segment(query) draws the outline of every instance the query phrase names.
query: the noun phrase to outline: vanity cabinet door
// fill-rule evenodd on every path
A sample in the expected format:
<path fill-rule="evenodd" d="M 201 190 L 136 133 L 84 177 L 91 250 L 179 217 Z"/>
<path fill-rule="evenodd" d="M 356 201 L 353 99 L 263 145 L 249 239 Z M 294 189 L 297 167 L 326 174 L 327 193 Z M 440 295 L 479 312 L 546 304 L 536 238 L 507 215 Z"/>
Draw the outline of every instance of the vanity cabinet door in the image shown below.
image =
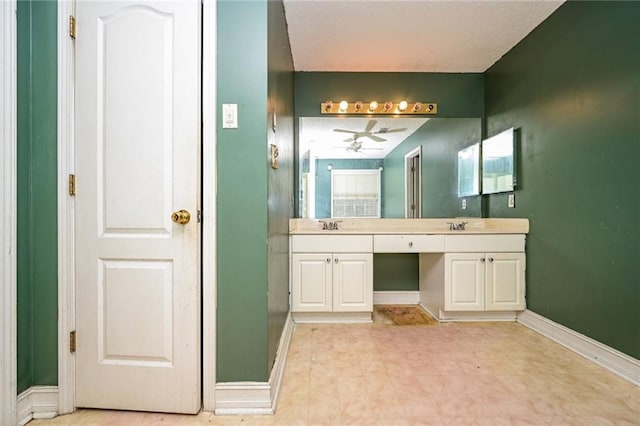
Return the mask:
<path fill-rule="evenodd" d="M 486 311 L 513 310 L 525 310 L 525 257 L 524 253 L 486 253 Z"/>
<path fill-rule="evenodd" d="M 371 253 L 355 254 L 333 254 L 333 312 L 365 312 L 372 311 L 373 287 L 373 255 Z"/>
<path fill-rule="evenodd" d="M 484 253 L 457 253 L 455 254 L 445 254 L 445 294 L 444 307 L 446 311 L 485 311 L 485 266 Z"/>
<path fill-rule="evenodd" d="M 333 279 L 332 275 L 333 263 L 333 258 L 331 254 L 308 254 L 292 254 L 292 295 L 291 308 L 292 312 L 332 312 Z"/>

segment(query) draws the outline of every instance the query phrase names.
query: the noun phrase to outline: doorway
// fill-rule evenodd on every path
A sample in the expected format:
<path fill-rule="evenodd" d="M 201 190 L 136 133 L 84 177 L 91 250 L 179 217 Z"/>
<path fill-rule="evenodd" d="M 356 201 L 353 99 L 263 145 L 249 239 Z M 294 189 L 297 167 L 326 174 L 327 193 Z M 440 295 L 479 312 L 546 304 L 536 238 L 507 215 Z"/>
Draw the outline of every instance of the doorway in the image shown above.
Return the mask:
<path fill-rule="evenodd" d="M 418 218 L 422 217 L 421 210 L 421 146 L 419 146 L 405 155 L 405 218 Z"/>

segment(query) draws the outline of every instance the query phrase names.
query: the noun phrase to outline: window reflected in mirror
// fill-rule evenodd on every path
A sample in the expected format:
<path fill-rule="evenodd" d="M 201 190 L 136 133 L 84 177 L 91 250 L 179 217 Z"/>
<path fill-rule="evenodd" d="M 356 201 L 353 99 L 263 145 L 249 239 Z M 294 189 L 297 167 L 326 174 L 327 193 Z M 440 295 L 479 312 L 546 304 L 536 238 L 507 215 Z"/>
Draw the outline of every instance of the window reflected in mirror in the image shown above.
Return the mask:
<path fill-rule="evenodd" d="M 482 193 L 487 194 L 513 191 L 515 186 L 514 148 L 515 134 L 515 128 L 510 128 L 496 135 L 482 141 Z"/>

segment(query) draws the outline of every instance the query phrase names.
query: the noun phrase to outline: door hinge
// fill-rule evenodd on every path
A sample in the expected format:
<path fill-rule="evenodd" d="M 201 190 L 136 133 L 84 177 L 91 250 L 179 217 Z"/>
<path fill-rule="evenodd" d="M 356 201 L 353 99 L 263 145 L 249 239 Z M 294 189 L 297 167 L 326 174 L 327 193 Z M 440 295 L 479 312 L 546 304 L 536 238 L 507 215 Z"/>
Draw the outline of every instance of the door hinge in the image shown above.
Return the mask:
<path fill-rule="evenodd" d="M 68 187 L 69 195 L 74 196 L 76 195 L 76 184 L 75 175 L 73 174 L 69 174 L 69 175 Z"/>
<path fill-rule="evenodd" d="M 75 40 L 76 38 L 76 20 L 75 16 L 71 15 L 69 17 L 69 36 L 73 39 Z"/>
<path fill-rule="evenodd" d="M 201 210 L 197 210 L 197 222 L 200 223 L 201 223 L 202 219 L 202 215 Z"/>
<path fill-rule="evenodd" d="M 70 353 L 74 353 L 76 350 L 76 331 L 74 330 L 75 331 L 71 331 L 69 335 L 69 345 Z"/>

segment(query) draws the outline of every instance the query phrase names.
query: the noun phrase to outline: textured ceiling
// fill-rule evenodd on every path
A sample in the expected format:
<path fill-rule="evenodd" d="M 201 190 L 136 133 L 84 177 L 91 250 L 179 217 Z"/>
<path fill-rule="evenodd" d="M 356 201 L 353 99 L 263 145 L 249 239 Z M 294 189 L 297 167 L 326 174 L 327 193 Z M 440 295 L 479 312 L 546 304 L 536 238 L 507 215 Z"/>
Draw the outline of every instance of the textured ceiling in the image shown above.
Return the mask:
<path fill-rule="evenodd" d="M 484 72 L 561 5 L 564 1 L 530 0 L 511 1 L 479 0 L 474 1 L 392 0 L 284 0 L 286 16 L 295 69 L 301 71 L 459 72 Z"/>

